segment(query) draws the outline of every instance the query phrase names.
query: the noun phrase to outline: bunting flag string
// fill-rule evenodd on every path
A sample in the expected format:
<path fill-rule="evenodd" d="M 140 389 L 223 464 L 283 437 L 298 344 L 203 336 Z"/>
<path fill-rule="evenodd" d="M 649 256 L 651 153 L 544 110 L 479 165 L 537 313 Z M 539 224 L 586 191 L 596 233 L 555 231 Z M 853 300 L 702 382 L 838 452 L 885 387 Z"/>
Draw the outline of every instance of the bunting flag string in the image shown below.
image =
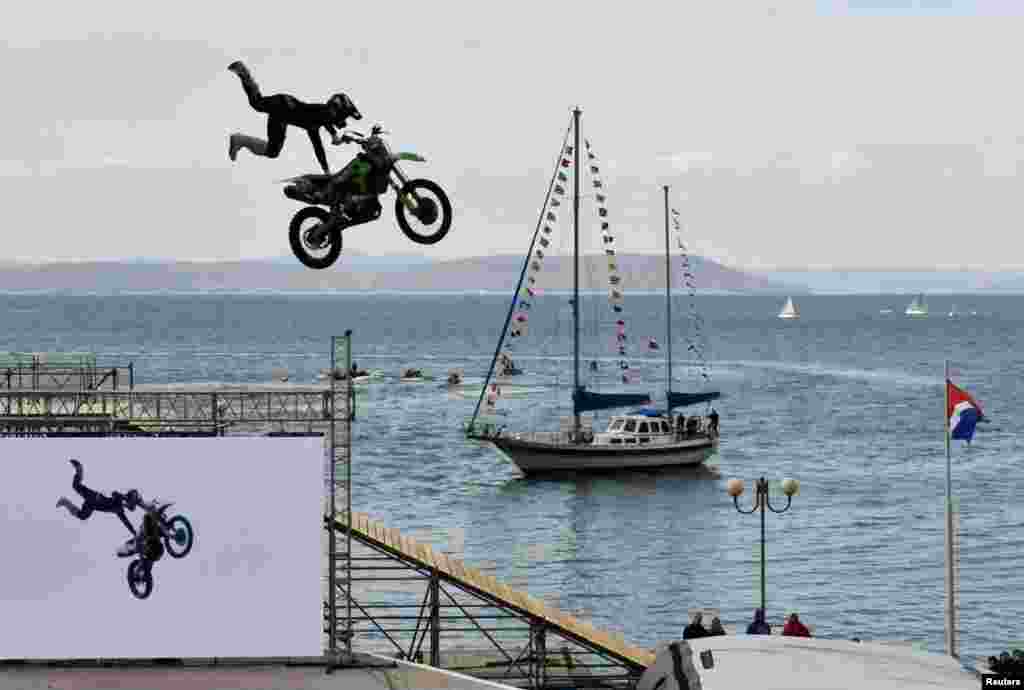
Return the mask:
<path fill-rule="evenodd" d="M 705 383 L 709 382 L 711 377 L 710 368 L 704 352 L 704 344 L 705 340 L 703 330 L 704 319 L 698 312 L 696 301 L 696 278 L 692 271 L 687 249 L 682 237 L 682 230 L 679 211 L 671 208 L 671 216 L 676 236 L 677 244 L 681 251 L 683 269 L 682 274 L 684 287 L 686 287 L 690 300 L 689 309 L 692 325 L 688 339 L 687 351 L 692 354 L 692 361 L 696 362 L 698 373 Z"/>
<path fill-rule="evenodd" d="M 607 198 L 603 191 L 603 183 L 597 158 L 592 149 L 589 140 L 584 140 L 595 199 L 597 203 L 600 222 L 602 245 L 608 265 L 609 300 L 614 314 L 620 315 L 616 321 L 615 349 L 619 357 L 618 363 L 623 383 L 629 383 L 635 379 L 635 373 L 630 366 L 627 357 L 627 337 L 625 321 L 621 315 L 623 311 L 623 293 L 621 287 L 622 279 L 618 272 L 618 267 L 615 244 L 615 238 L 611 231 L 606 203 Z"/>
<path fill-rule="evenodd" d="M 538 282 L 544 259 L 552 250 L 554 228 L 558 221 L 558 212 L 566 195 L 566 190 L 573 167 L 573 146 L 565 146 L 556 175 L 556 181 L 549 196 L 542 222 L 542 227 L 529 260 L 525 285 L 514 298 L 513 317 L 509 326 L 507 344 L 509 352 L 515 349 L 513 343 L 527 335 L 529 320 L 528 314 L 537 298 L 542 292 Z M 496 382 L 490 384 L 485 397 L 485 413 L 494 414 L 498 403 L 502 396 L 501 386 Z M 501 360 L 504 365 L 511 361 L 511 355 L 502 352 Z"/>

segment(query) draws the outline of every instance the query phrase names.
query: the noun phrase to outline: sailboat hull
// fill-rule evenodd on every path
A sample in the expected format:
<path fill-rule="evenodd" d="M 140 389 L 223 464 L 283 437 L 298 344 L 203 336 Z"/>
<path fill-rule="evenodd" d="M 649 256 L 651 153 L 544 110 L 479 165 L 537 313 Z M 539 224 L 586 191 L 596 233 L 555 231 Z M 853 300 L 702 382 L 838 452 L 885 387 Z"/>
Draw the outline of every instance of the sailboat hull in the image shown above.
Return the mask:
<path fill-rule="evenodd" d="M 923 294 L 916 297 L 907 308 L 905 312 L 905 316 L 916 317 L 928 317 L 928 309 Z"/>
<path fill-rule="evenodd" d="M 660 444 L 627 445 L 558 443 L 558 439 L 565 434 L 549 433 L 515 434 L 488 439 L 494 446 L 523 472 L 527 474 L 572 470 L 585 471 L 613 470 L 697 465 L 703 463 L 718 449 L 718 439 L 704 435 L 690 439 Z"/>
<path fill-rule="evenodd" d="M 778 318 L 783 319 L 795 319 L 799 318 L 799 314 L 793 301 L 792 298 L 788 298 L 787 301 L 782 310 L 778 315 Z"/>

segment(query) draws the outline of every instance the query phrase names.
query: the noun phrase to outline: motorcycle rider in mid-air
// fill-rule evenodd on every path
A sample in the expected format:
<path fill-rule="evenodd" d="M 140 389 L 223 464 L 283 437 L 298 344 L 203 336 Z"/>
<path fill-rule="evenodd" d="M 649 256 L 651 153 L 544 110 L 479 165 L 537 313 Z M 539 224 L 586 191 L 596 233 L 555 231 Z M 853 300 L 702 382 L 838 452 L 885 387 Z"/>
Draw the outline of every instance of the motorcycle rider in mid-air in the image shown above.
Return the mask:
<path fill-rule="evenodd" d="M 234 61 L 227 69 L 238 76 L 251 106 L 257 111 L 268 115 L 267 128 L 269 139 L 265 140 L 239 133 L 232 134 L 229 138 L 229 156 L 232 161 L 236 160 L 238 151 L 244 148 L 256 155 L 275 158 L 281 153 L 289 124 L 306 130 L 317 159 L 325 174 L 331 175 L 319 130 L 324 127 L 332 137 L 331 143 L 337 146 L 347 142 L 336 130 L 347 127 L 347 119 L 362 120 L 362 115 L 349 97 L 343 93 L 336 93 L 323 104 L 304 102 L 291 95 L 282 93 L 264 97 L 246 65 L 241 61 Z M 346 199 L 342 210 L 351 216 L 363 203 L 377 197 L 371 195 L 353 195 Z M 333 197 L 352 177 L 350 169 L 336 176 L 332 181 L 328 197 Z"/>
<path fill-rule="evenodd" d="M 113 491 L 109 497 L 82 484 L 83 473 L 82 463 L 75 459 L 68 460 L 74 468 L 75 472 L 72 482 L 72 488 L 84 499 L 81 507 L 76 506 L 67 497 L 61 497 L 57 502 L 56 507 L 65 507 L 71 515 L 81 520 L 86 520 L 95 512 L 103 512 L 115 514 L 129 530 L 135 536 L 136 530 L 126 516 L 125 509 L 132 511 L 141 504 L 141 495 L 134 489 L 124 493 Z"/>
<path fill-rule="evenodd" d="M 240 61 L 235 61 L 227 68 L 239 77 L 250 104 L 255 110 L 268 115 L 267 127 L 268 139 L 264 140 L 239 133 L 232 134 L 229 139 L 229 156 L 232 161 L 236 160 L 238 150 L 244 148 L 257 155 L 275 159 L 283 149 L 288 125 L 304 128 L 309 136 L 317 159 L 325 174 L 330 174 L 319 130 L 322 126 L 329 132 L 335 145 L 343 143 L 335 128 L 344 128 L 349 117 L 360 121 L 362 115 L 348 96 L 343 93 L 334 94 L 324 104 L 304 102 L 291 95 L 282 93 L 264 97 L 246 65 Z"/>

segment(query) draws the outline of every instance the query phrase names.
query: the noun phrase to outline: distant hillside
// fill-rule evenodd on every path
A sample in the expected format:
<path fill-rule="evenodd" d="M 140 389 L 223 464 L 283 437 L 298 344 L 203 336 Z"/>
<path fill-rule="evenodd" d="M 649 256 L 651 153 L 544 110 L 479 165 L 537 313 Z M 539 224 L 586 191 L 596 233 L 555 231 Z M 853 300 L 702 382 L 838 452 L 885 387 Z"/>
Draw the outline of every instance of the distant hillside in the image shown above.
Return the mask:
<path fill-rule="evenodd" d="M 1024 274 L 1017 273 L 1011 274 L 1001 274 L 993 278 L 986 287 L 992 291 L 1019 292 L 1024 290 Z"/>
<path fill-rule="evenodd" d="M 1018 272 L 949 271 L 945 270 L 886 271 L 850 270 L 846 271 L 789 271 L 767 272 L 761 275 L 768 279 L 805 285 L 814 292 L 829 293 L 867 293 L 876 294 L 943 293 L 950 294 L 983 291 L 1024 291 L 1024 275 Z"/>
<path fill-rule="evenodd" d="M 389 289 L 478 289 L 499 290 L 514 287 L 522 271 L 523 257 L 505 255 L 448 261 L 388 278 Z M 784 291 L 793 288 L 787 284 L 748 274 L 725 267 L 711 260 L 693 256 L 691 263 L 691 270 L 700 289 L 738 291 Z M 625 290 L 663 290 L 665 283 L 664 257 L 655 255 L 623 254 L 616 257 Z M 539 285 L 545 289 L 568 290 L 573 288 L 573 268 L 571 258 L 555 256 L 545 257 Z M 581 289 L 603 289 L 607 287 L 607 258 L 603 255 L 589 255 L 581 259 Z M 674 288 L 682 288 L 682 275 L 677 273 L 673 281 Z M 673 269 L 680 272 L 681 266 L 678 258 L 673 261 Z"/>
<path fill-rule="evenodd" d="M 209 263 L 191 262 L 90 262 L 0 266 L 0 290 L 125 291 L 208 290 L 431 290 L 446 291 L 489 290 L 500 291 L 513 289 L 519 277 L 524 258 L 504 255 L 434 262 L 420 256 L 402 257 L 372 257 L 344 254 L 334 267 L 320 271 L 303 268 L 295 259 L 279 261 L 275 259 Z M 806 292 L 803 288 L 733 270 L 710 260 L 694 257 L 691 268 L 699 289 L 733 291 Z M 656 255 L 619 255 L 618 262 L 626 290 L 661 290 L 664 286 L 664 258 Z M 547 257 L 539 286 L 546 289 L 572 289 L 572 262 L 566 257 Z M 581 289 L 604 289 L 607 285 L 607 263 L 604 255 L 585 256 L 582 262 Z M 672 283 L 681 289 L 681 274 Z M 679 271 L 678 258 L 673 265 Z"/>

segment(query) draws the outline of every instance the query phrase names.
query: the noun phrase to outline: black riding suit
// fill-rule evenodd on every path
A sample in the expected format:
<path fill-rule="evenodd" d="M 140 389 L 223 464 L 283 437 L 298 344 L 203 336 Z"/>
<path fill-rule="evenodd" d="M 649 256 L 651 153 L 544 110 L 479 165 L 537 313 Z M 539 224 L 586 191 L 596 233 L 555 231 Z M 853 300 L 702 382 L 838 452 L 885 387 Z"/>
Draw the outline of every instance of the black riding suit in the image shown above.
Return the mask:
<path fill-rule="evenodd" d="M 250 104 L 257 111 L 268 115 L 267 132 L 268 139 L 266 157 L 276 158 L 280 153 L 286 138 L 287 126 L 291 125 L 305 129 L 313 147 L 317 160 L 326 174 L 330 174 L 319 129 L 323 127 L 331 134 L 332 138 L 336 136 L 337 114 L 330 105 L 318 103 L 306 103 L 291 95 L 282 93 L 264 97 L 255 82 L 250 79 L 243 79 L 242 84 Z"/>
<path fill-rule="evenodd" d="M 86 486 L 82 483 L 77 472 L 72 483 L 72 487 L 84 500 L 82 506 L 73 514 L 81 520 L 87 520 L 94 511 L 116 514 L 125 526 L 135 535 L 135 530 L 125 513 L 125 502 L 124 495 L 119 492 L 115 491 L 109 497 Z"/>

